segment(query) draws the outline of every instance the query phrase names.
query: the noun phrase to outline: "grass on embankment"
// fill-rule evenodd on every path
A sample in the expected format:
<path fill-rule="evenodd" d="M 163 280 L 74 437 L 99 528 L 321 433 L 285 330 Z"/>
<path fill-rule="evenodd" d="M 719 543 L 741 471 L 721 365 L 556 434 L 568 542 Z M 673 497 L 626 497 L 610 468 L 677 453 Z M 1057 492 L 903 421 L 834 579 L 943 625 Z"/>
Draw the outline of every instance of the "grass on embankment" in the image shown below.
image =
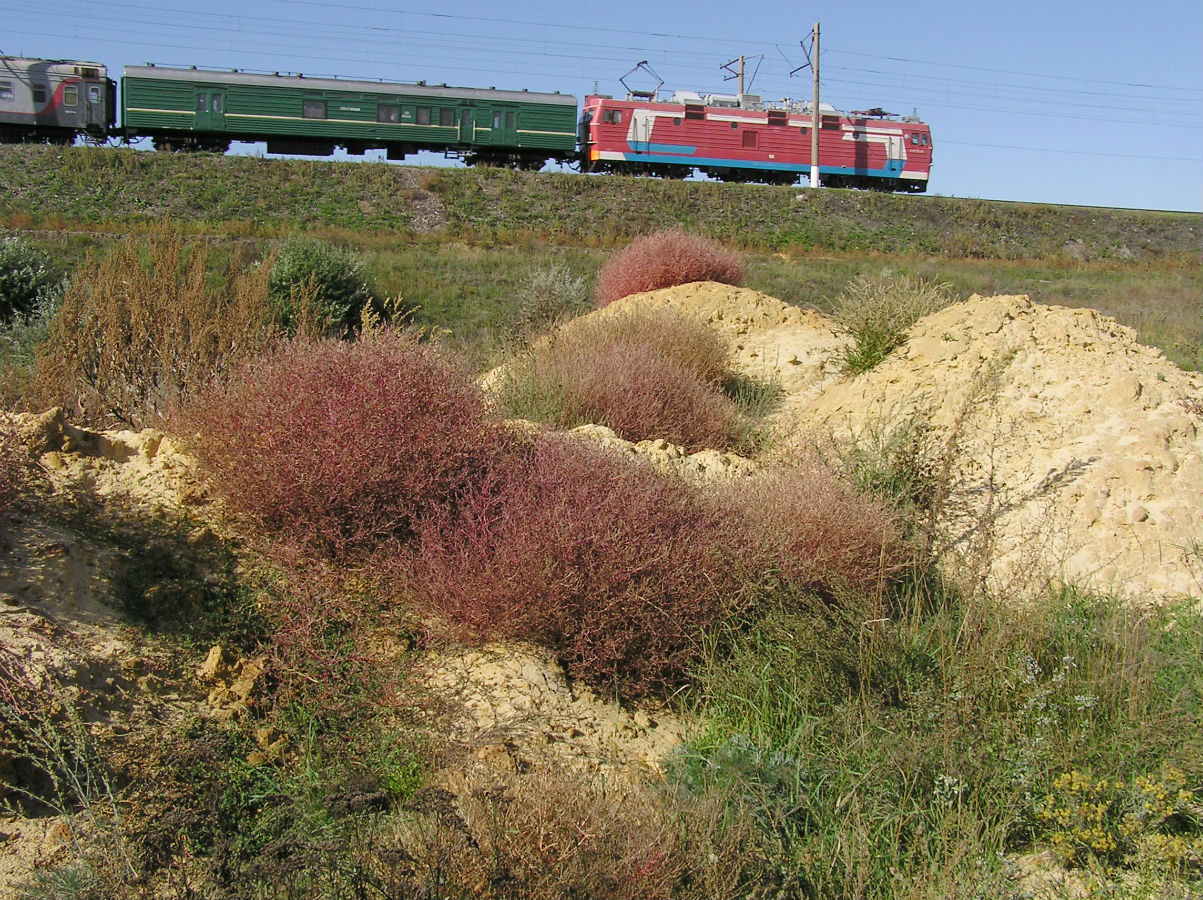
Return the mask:
<path fill-rule="evenodd" d="M 747 248 L 778 251 L 816 249 L 1003 259 L 1032 259 L 1065 255 L 1067 259 L 1140 259 L 1199 250 L 1201 217 L 1197 214 L 1067 207 L 956 198 L 648 179 L 392 165 L 199 154 L 170 155 L 119 149 L 0 146 L 5 191 L 0 198 L 0 215 L 17 227 L 51 224 L 54 217 L 91 223 L 153 221 L 164 217 L 238 232 L 325 228 L 396 235 L 436 233 L 441 239 L 510 243 L 536 239 L 564 245 L 612 245 L 650 231 L 677 226 Z"/>
<path fill-rule="evenodd" d="M 557 262 L 592 281 L 609 250 L 636 235 L 675 225 L 749 250 L 747 285 L 789 302 L 827 312 L 849 279 L 890 267 L 899 273 L 948 280 L 962 294 L 1026 293 L 1040 303 L 1094 308 L 1137 330 L 1141 341 L 1160 348 L 1183 369 L 1203 369 L 1203 329 L 1197 304 L 1203 291 L 1203 218 L 1199 214 L 1061 207 L 926 196 L 574 175 L 190 154 L 168 155 L 120 149 L 0 146 L 0 224 L 55 253 L 64 272 L 72 271 L 87 249 L 168 217 L 186 232 L 259 242 L 302 230 L 361 251 L 381 290 L 418 309 L 417 322 L 449 331 L 450 343 L 482 368 L 492 362 L 514 329 L 519 285 L 531 270 Z"/>

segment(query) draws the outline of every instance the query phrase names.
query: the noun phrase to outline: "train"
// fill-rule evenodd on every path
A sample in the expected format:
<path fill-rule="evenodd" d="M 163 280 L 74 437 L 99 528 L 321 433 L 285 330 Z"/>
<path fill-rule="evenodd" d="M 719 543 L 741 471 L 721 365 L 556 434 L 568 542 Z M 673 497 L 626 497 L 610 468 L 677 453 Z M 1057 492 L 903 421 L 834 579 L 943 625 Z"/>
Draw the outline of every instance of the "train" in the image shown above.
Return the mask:
<path fill-rule="evenodd" d="M 380 149 L 393 161 L 421 151 L 437 151 L 471 164 L 537 170 L 550 162 L 576 165 L 586 173 L 616 173 L 684 178 L 698 172 L 722 181 L 792 184 L 811 171 L 813 108 L 811 101 L 767 101 L 749 92 L 726 95 L 678 91 L 665 98 L 657 90 L 629 92 L 621 99 L 594 91 L 581 104 L 570 94 L 357 80 L 303 75 L 147 65 L 124 67 L 119 86 L 101 63 L 0 56 L 0 142 L 74 143 L 79 137 L 93 142 L 151 140 L 156 150 L 227 152 L 232 142 L 264 142 L 268 153 L 330 157 L 338 147 L 353 156 Z M 917 115 L 899 116 L 877 109 L 845 114 L 822 102 L 819 107 L 819 173 L 823 185 L 913 193 L 927 190 L 933 150 L 930 128 Z"/>

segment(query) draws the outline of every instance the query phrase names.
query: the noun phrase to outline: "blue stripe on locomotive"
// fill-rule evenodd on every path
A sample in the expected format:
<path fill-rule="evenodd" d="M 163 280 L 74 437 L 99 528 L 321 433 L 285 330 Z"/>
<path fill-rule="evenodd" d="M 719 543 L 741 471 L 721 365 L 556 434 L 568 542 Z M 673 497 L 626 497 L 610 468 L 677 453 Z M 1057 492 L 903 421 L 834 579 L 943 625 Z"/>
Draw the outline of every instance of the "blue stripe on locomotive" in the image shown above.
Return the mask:
<path fill-rule="evenodd" d="M 811 166 L 761 161 L 747 161 L 719 158 L 695 157 L 686 155 L 696 152 L 696 147 L 633 142 L 629 145 L 638 152 L 622 155 L 626 161 L 657 164 L 676 164 L 700 167 L 707 166 L 795 172 L 802 174 L 809 173 Z M 845 166 L 829 166 L 820 164 L 820 174 L 836 174 L 892 178 L 901 176 L 906 161 L 901 159 L 891 159 L 882 168 L 874 169 Z M 647 147 L 650 152 L 639 152 L 643 147 Z"/>

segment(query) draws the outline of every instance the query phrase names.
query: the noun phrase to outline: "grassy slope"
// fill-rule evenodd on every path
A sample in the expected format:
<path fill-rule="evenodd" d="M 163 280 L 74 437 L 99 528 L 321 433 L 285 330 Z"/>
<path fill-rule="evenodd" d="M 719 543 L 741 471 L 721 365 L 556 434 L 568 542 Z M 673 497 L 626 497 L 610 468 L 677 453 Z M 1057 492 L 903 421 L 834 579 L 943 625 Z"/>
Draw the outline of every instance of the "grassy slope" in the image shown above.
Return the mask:
<path fill-rule="evenodd" d="M 206 155 L 176 156 L 90 148 L 0 147 L 5 193 L 0 198 L 0 216 L 25 215 L 37 223 L 53 216 L 88 222 L 151 220 L 165 216 L 198 223 L 422 233 L 434 226 L 448 236 L 515 240 L 531 235 L 567 244 L 605 244 L 675 223 L 757 249 L 822 248 L 829 250 L 927 254 L 1004 259 L 1042 258 L 1065 252 L 1081 258 L 1139 258 L 1200 249 L 1202 217 L 1197 214 L 1094 209 L 831 190 L 813 192 L 792 188 L 621 178 L 583 178 L 568 174 L 541 175 L 500 170 L 440 169 Z M 437 196 L 446 221 L 432 223 L 416 213 L 416 200 Z"/>

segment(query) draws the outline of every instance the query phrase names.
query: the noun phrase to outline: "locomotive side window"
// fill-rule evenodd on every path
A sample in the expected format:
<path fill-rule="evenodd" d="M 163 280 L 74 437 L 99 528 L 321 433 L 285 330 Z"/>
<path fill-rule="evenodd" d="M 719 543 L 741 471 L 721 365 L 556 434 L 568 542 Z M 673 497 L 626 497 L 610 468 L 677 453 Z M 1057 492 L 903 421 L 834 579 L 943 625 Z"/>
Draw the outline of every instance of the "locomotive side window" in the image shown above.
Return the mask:
<path fill-rule="evenodd" d="M 223 95 L 219 93 L 213 93 L 211 100 L 211 113 L 220 114 L 223 112 Z"/>
<path fill-rule="evenodd" d="M 396 124 L 400 122 L 400 107 L 395 105 L 379 104 L 377 110 L 377 122 Z"/>
<path fill-rule="evenodd" d="M 430 125 L 430 108 L 426 107 L 418 107 L 416 111 L 417 115 L 417 125 Z"/>
<path fill-rule="evenodd" d="M 73 107 L 77 106 L 79 98 L 78 87 L 74 85 L 69 85 L 63 87 L 63 105 L 69 107 Z"/>
<path fill-rule="evenodd" d="M 326 112 L 326 102 L 323 100 L 309 100 L 307 99 L 303 101 L 303 117 L 309 119 L 324 119 L 327 117 Z"/>
<path fill-rule="evenodd" d="M 196 96 L 196 111 L 203 113 L 208 111 L 208 95 L 205 93 L 201 93 Z"/>
<path fill-rule="evenodd" d="M 14 98 L 14 94 L 12 82 L 8 81 L 0 81 L 0 101 L 12 101 Z"/>
<path fill-rule="evenodd" d="M 623 120 L 623 115 L 622 110 L 604 110 L 602 114 L 602 122 L 612 124 L 621 124 Z"/>
<path fill-rule="evenodd" d="M 516 129 L 516 111 L 506 111 L 506 129 L 512 131 Z"/>
<path fill-rule="evenodd" d="M 101 99 L 101 91 L 99 85 L 89 85 L 88 92 L 88 101 L 91 103 L 99 103 Z"/>
<path fill-rule="evenodd" d="M 439 108 L 439 125 L 445 127 L 451 127 L 455 125 L 455 121 L 454 110 L 449 108 Z"/>
<path fill-rule="evenodd" d="M 492 127 L 495 129 L 500 129 L 502 124 L 502 119 L 500 111 L 494 111 L 492 118 Z"/>
<path fill-rule="evenodd" d="M 36 104 L 43 104 L 46 102 L 47 94 L 46 86 L 43 84 L 32 84 L 32 92 L 33 102 Z"/>

